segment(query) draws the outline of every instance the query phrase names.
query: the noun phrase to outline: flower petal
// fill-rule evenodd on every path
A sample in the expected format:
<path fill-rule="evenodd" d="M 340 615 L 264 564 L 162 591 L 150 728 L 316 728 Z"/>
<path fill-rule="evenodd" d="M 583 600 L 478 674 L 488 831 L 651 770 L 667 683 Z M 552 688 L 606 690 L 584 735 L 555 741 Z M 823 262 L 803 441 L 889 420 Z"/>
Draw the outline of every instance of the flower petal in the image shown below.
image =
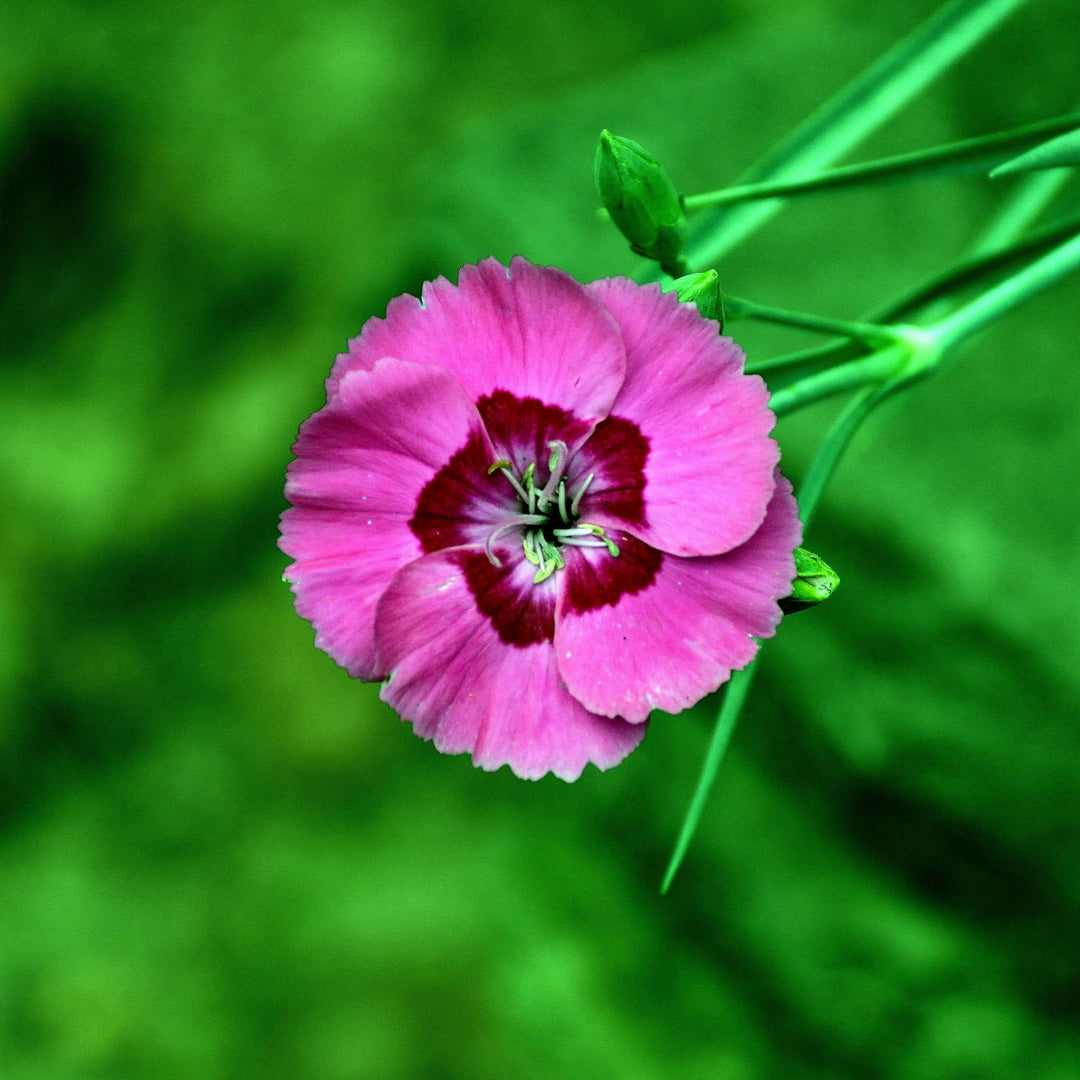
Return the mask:
<path fill-rule="evenodd" d="M 622 277 L 594 282 L 586 288 L 612 312 L 623 334 L 627 359 L 626 378 L 611 410 L 612 418 L 631 422 L 647 443 L 643 524 L 623 517 L 617 503 L 625 500 L 618 455 L 612 460 L 612 480 L 600 464 L 585 513 L 591 522 L 626 527 L 651 546 L 676 555 L 716 555 L 732 549 L 753 535 L 762 520 L 773 489 L 773 474 L 780 452 L 769 434 L 775 422 L 762 379 L 743 375 L 743 352 L 691 306 L 679 303 L 674 293 L 662 294 L 657 286 L 640 286 Z"/>
<path fill-rule="evenodd" d="M 592 423 L 606 415 L 624 377 L 625 361 L 621 337 L 609 313 L 580 284 L 559 269 L 534 266 L 520 257 L 513 259 L 509 271 L 494 258 L 461 269 L 457 287 L 442 277 L 424 285 L 422 302 L 411 296 L 399 297 L 389 305 L 385 319 L 370 319 L 359 336 L 349 342 L 348 352 L 339 356 L 328 380 L 328 395 L 334 394 L 348 371 L 370 368 L 384 356 L 437 364 L 454 374 L 475 402 L 501 388 L 520 398 L 532 397 L 546 404 L 559 406 Z"/>
<path fill-rule="evenodd" d="M 424 553 L 421 539 L 410 525 L 421 492 L 439 469 L 466 445 L 489 444 L 475 406 L 452 375 L 433 365 L 384 358 L 369 371 L 348 372 L 334 398 L 301 426 L 284 493 L 293 506 L 282 515 L 279 547 L 296 560 L 284 575 L 293 584 L 298 612 L 315 626 L 316 644 L 355 677 L 370 679 L 383 677 L 375 663 L 374 620 L 376 602 L 401 567 Z"/>
<path fill-rule="evenodd" d="M 622 716 L 631 721 L 643 721 L 654 708 L 677 713 L 727 681 L 732 670 L 744 667 L 757 653 L 756 638 L 771 637 L 781 617 L 776 601 L 790 593 L 794 570 L 793 550 L 800 543 L 801 529 L 790 484 L 779 476 L 764 523 L 746 543 L 722 556 L 689 558 L 666 555 L 646 587 L 609 590 L 614 603 L 605 600 L 604 579 L 620 574 L 619 560 L 593 548 L 582 558 L 568 559 L 557 612 L 555 640 L 559 669 L 569 691 L 592 713 Z"/>
<path fill-rule="evenodd" d="M 558 673 L 551 637 L 531 632 L 516 635 L 523 644 L 508 643 L 489 615 L 482 614 L 475 594 L 481 563 L 490 564 L 483 552 L 461 547 L 428 555 L 402 568 L 380 601 L 376 623 L 380 663 L 391 674 L 380 696 L 414 726 L 416 733 L 445 753 L 471 752 L 474 764 L 491 771 L 507 764 L 521 778 L 536 779 L 550 771 L 566 781 L 575 780 L 590 761 L 602 770 L 619 763 L 644 737 L 645 725 L 593 715 L 568 693 Z M 499 588 L 480 598 L 480 604 L 514 590 L 531 590 L 540 606 L 554 605 L 554 590 L 531 585 L 532 568 L 521 559 L 516 567 L 507 562 Z M 525 617 L 532 630 L 551 619 L 542 612 Z M 519 609 L 528 609 L 533 596 L 524 594 Z"/>

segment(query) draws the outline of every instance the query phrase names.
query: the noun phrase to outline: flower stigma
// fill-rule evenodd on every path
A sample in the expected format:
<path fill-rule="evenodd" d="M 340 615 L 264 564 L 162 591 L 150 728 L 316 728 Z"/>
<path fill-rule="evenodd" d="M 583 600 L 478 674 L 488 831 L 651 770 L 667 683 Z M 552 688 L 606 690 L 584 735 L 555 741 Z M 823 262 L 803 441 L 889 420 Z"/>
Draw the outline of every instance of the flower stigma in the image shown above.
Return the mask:
<path fill-rule="evenodd" d="M 519 478 L 513 472 L 513 463 L 508 459 L 498 459 L 487 470 L 489 477 L 500 472 L 512 486 L 520 502 L 520 512 L 507 519 L 491 532 L 485 543 L 485 553 L 494 566 L 502 566 L 493 548 L 495 539 L 520 528 L 524 557 L 537 569 L 533 579 L 534 584 L 541 583 L 566 565 L 561 550 L 564 546 L 606 548 L 610 556 L 619 557 L 620 550 L 600 526 L 578 521 L 582 498 L 594 479 L 594 473 L 588 473 L 574 492 L 568 494 L 565 472 L 569 462 L 569 452 L 565 441 L 549 441 L 548 478 L 542 488 L 537 485 L 535 462 L 529 464 Z"/>

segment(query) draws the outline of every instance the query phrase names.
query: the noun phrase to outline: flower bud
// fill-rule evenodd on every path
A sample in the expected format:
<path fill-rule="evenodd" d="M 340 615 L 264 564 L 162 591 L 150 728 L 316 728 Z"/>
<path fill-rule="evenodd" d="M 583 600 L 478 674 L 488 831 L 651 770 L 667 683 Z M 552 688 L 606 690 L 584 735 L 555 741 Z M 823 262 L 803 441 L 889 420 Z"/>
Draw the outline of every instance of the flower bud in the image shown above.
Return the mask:
<path fill-rule="evenodd" d="M 794 554 L 797 575 L 793 583 L 791 595 L 779 602 L 782 611 L 787 614 L 813 606 L 829 598 L 839 583 L 839 575 L 817 555 L 801 547 L 795 549 Z"/>
<path fill-rule="evenodd" d="M 664 291 L 674 290 L 682 302 L 695 304 L 703 316 L 718 321 L 722 333 L 724 326 L 724 304 L 717 271 L 709 270 L 703 273 L 692 274 L 677 278 Z"/>
<path fill-rule="evenodd" d="M 595 181 L 602 203 L 635 252 L 658 261 L 663 265 L 677 265 L 686 236 L 686 220 L 681 200 L 670 179 L 658 163 L 637 143 L 604 130 L 601 134 L 595 161 Z"/>

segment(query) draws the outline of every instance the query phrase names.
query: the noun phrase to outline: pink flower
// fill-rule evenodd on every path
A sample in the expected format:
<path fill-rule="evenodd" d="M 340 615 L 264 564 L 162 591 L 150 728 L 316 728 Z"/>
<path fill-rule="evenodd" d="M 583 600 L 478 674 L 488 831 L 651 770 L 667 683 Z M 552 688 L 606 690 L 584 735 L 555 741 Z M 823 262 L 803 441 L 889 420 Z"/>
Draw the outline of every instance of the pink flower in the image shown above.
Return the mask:
<path fill-rule="evenodd" d="M 589 761 L 604 769 L 621 761 L 643 738 L 651 709 L 677 712 L 695 703 L 748 663 L 781 619 L 777 600 L 789 594 L 801 531 L 790 485 L 775 470 L 779 455 L 763 382 L 743 374 L 741 350 L 691 307 L 654 287 L 615 277 L 581 286 L 563 272 L 515 258 L 508 270 L 493 258 L 462 269 L 457 287 L 442 278 L 424 286 L 423 300 L 400 296 L 339 355 L 327 383 L 328 403 L 302 425 L 289 469 L 280 545 L 295 560 L 287 571 L 299 613 L 314 625 L 317 645 L 356 678 L 385 681 L 380 696 L 444 753 L 472 752 L 474 763 L 490 770 L 506 764 L 520 777 L 576 779 Z"/>

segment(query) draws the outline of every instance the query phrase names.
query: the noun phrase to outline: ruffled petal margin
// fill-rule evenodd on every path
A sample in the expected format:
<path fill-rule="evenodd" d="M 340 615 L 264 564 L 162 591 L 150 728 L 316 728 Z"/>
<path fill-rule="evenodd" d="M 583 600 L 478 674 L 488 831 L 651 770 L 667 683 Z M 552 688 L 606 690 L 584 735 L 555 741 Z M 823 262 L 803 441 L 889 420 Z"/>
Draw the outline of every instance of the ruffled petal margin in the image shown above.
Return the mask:
<path fill-rule="evenodd" d="M 593 424 L 607 414 L 625 375 L 625 357 L 620 332 L 605 307 L 564 271 L 548 267 L 538 267 L 516 256 L 509 270 L 493 258 L 462 268 L 456 287 L 443 277 L 424 285 L 422 301 L 410 296 L 399 297 L 390 303 L 385 319 L 372 318 L 336 362 L 328 381 L 328 396 L 334 395 L 348 371 L 371 368 L 383 356 L 436 364 L 455 375 L 475 402 L 502 388 L 518 398 L 532 397 L 546 404 L 558 406 Z"/>
<path fill-rule="evenodd" d="M 279 547 L 296 561 L 284 573 L 295 593 L 297 612 L 313 624 L 316 644 L 353 676 L 368 680 L 384 677 L 375 660 L 374 618 L 377 601 L 401 567 L 424 553 L 409 524 L 422 489 L 436 472 L 472 437 L 488 441 L 475 406 L 452 375 L 433 365 L 384 358 L 369 371 L 352 371 L 343 379 L 335 397 L 301 426 L 284 493 L 293 507 L 282 514 Z"/>
<path fill-rule="evenodd" d="M 464 576 L 464 560 L 476 553 L 468 549 L 448 549 L 412 562 L 397 574 L 379 604 L 376 623 L 380 663 L 390 674 L 380 697 L 443 753 L 471 753 L 475 765 L 492 771 L 506 764 L 522 779 L 537 779 L 549 772 L 569 782 L 578 778 L 588 762 L 604 770 L 622 761 L 644 737 L 646 725 L 592 714 L 568 693 L 558 673 L 552 642 L 546 639 L 523 647 L 503 642 L 490 620 L 480 613 Z M 523 577 L 524 588 L 534 587 Z"/>
<path fill-rule="evenodd" d="M 801 527 L 790 483 L 778 475 L 765 520 L 752 539 L 722 556 L 689 558 L 665 555 L 652 583 L 639 591 L 622 593 L 613 605 L 594 606 L 576 601 L 575 592 L 594 588 L 592 570 L 578 559 L 568 560 L 556 615 L 555 642 L 559 671 L 570 693 L 593 713 L 622 716 L 631 721 L 645 720 L 653 708 L 675 714 L 718 688 L 735 671 L 750 662 L 759 647 L 754 638 L 771 638 L 782 616 L 776 601 L 790 593 L 795 571 L 793 553 L 801 538 Z M 591 561 L 611 558 L 602 551 L 585 556 Z M 603 570 L 610 574 L 619 560 Z"/>
<path fill-rule="evenodd" d="M 716 324 L 657 286 L 641 286 L 621 277 L 596 281 L 586 288 L 606 306 L 621 327 L 628 362 L 623 386 L 612 407 L 612 415 L 634 423 L 649 446 L 645 464 L 644 523 L 629 520 L 619 515 L 618 504 L 625 494 L 615 492 L 606 506 L 604 469 L 600 467 L 589 498 L 588 519 L 603 526 L 624 527 L 650 545 L 668 553 L 686 556 L 722 554 L 744 542 L 759 528 L 772 492 L 779 449 L 769 434 L 775 423 L 764 381 L 743 374 L 743 353 L 731 340 L 718 334 Z"/>

